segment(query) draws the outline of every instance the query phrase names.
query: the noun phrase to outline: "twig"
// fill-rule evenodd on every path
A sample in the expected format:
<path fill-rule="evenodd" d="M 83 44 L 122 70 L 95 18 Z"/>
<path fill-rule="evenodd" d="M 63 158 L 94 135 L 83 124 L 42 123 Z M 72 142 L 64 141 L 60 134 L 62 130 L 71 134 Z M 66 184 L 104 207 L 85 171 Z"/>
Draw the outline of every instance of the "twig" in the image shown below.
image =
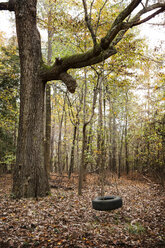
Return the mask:
<path fill-rule="evenodd" d="M 83 2 L 84 9 L 85 15 L 85 19 L 89 32 L 90 30 L 91 35 L 94 45 L 95 47 L 97 42 L 96 41 L 96 36 L 93 29 L 91 22 L 91 16 L 88 15 L 87 7 L 86 0 L 82 0 Z"/>

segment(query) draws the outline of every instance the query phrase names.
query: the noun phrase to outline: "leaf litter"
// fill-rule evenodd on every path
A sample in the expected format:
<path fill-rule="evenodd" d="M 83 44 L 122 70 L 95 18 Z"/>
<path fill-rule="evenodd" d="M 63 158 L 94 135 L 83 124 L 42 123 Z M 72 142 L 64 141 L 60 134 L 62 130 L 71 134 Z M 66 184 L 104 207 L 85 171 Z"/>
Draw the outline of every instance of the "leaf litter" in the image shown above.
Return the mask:
<path fill-rule="evenodd" d="M 12 180 L 10 175 L 4 175 L 0 177 L 0 248 L 8 247 L 13 248 L 38 247 L 44 248 L 51 247 L 81 248 L 86 247 L 96 248 L 131 247 L 154 248 L 165 247 L 165 197 L 164 190 L 156 184 L 142 181 L 129 180 L 125 178 L 117 179 L 117 185 L 115 180 L 111 176 L 107 176 L 105 184 L 105 191 L 107 195 L 116 195 L 120 194 L 123 200 L 123 207 L 109 212 L 92 210 L 92 201 L 96 196 L 100 195 L 100 186 L 96 175 L 88 175 L 85 183 L 82 196 L 78 196 L 77 191 L 77 183 L 78 177 L 75 175 L 69 180 L 66 175 L 61 177 L 53 173 L 50 180 L 51 188 L 51 195 L 44 198 L 34 199 L 25 199 L 15 200 L 11 198 L 11 193 Z"/>

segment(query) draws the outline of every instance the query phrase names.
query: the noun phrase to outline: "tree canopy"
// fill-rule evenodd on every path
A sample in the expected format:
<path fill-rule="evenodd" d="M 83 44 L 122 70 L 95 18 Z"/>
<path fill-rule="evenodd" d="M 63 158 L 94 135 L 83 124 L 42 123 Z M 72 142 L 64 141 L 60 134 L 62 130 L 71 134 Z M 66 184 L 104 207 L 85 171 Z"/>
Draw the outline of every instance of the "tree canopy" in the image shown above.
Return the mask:
<path fill-rule="evenodd" d="M 76 87 L 76 82 L 71 76 L 67 74 L 67 70 L 74 68 L 80 68 L 91 65 L 96 64 L 104 60 L 117 53 L 115 46 L 118 44 L 125 34 L 129 29 L 142 24 L 148 21 L 156 16 L 161 13 L 165 11 L 165 3 L 162 1 L 156 1 L 156 2 L 145 0 L 147 1 L 138 0 L 128 1 L 129 4 L 121 11 L 107 29 L 104 37 L 98 37 L 98 26 L 102 9 L 108 1 L 104 2 L 102 7 L 100 10 L 97 23 L 95 28 L 91 18 L 92 12 L 92 6 L 94 2 L 89 3 L 85 0 L 81 1 L 83 3 L 85 19 L 86 24 L 91 35 L 91 38 L 93 42 L 93 46 L 87 50 L 87 52 L 61 58 L 57 58 L 53 65 L 49 68 L 43 65 L 41 69 L 41 76 L 44 81 L 57 80 L 59 79 L 63 81 L 71 92 L 75 92 L 74 91 Z M 19 6 L 19 1 L 10 0 L 10 1 L 5 3 L 1 2 L 0 5 L 0 10 L 16 11 Z M 33 1 L 33 8 L 29 1 L 29 4 L 22 1 L 22 5 L 24 5 L 24 10 L 36 12 L 36 5 L 37 1 Z M 134 11 L 137 9 L 136 13 Z M 111 8 L 111 5 L 108 7 Z M 89 8 L 88 3 L 90 6 Z"/>

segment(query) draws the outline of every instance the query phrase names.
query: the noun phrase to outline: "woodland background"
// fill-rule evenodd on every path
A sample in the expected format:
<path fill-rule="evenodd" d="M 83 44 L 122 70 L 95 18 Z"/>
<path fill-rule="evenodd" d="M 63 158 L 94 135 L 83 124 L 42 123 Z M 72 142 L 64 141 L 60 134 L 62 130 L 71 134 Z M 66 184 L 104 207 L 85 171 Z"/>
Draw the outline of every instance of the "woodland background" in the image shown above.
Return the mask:
<path fill-rule="evenodd" d="M 50 148 L 51 152 L 47 170 L 60 173 L 66 172 L 70 176 L 72 172 L 77 172 L 83 163 L 83 171 L 96 172 L 108 170 L 118 174 L 118 178 L 122 174 L 131 174 L 150 175 L 163 185 L 165 178 L 165 130 L 164 126 L 165 120 L 164 108 L 165 100 L 164 89 L 165 85 L 163 41 L 151 47 L 148 42 L 140 38 L 139 29 L 135 28 L 128 32 L 117 48 L 119 52 L 114 56 L 101 64 L 78 70 L 72 71 L 72 75 L 77 78 L 78 86 L 74 94 L 69 93 L 64 85 L 59 82 L 51 82 L 47 87 L 47 105 L 48 123 L 44 123 L 49 127 L 46 131 L 51 132 Z M 50 64 L 55 58 L 73 54 L 79 51 L 85 51 L 90 40 L 88 31 L 81 17 L 83 12 L 81 5 L 75 1 L 69 2 L 65 1 L 59 2 L 39 1 L 38 22 L 40 29 L 48 31 L 48 42 L 43 41 L 43 53 Z M 11 171 L 14 166 L 19 114 L 19 63 L 17 43 L 14 36 L 8 40 L 1 31 L 0 36 L 1 43 L 0 51 L 1 55 L 0 70 L 1 74 L 0 85 L 0 172 Z M 102 1 L 97 1 L 94 5 L 93 20 L 99 21 L 96 25 L 104 25 L 103 29 L 99 29 L 103 35 L 105 26 L 119 13 L 121 7 L 117 4 L 113 6 L 111 15 L 108 15 L 108 7 L 103 5 Z M 53 35 L 58 30 L 58 35 Z"/>
<path fill-rule="evenodd" d="M 14 199 L 11 193 L 12 181 L 12 172 L 15 165 L 15 157 L 18 131 L 20 71 L 17 41 L 15 36 L 7 38 L 4 33 L 0 32 L 0 121 L 0 195 L 1 199 L 0 208 L 0 247 L 127 247 L 145 247 L 152 248 L 165 246 L 165 209 L 164 187 L 165 179 L 165 97 L 164 44 L 160 42 L 151 47 L 147 40 L 142 39 L 138 27 L 126 33 L 125 38 L 117 45 L 118 53 L 101 64 L 70 72 L 77 80 L 78 86 L 74 94 L 69 93 L 64 85 L 60 82 L 50 82 L 47 86 L 46 103 L 47 115 L 46 130 L 51 133 L 51 139 L 48 145 L 50 149 L 50 157 L 47 161 L 47 167 L 51 188 L 50 195 L 44 198 L 28 199 Z M 39 1 L 38 16 L 38 22 L 39 28 L 48 34 L 48 41 L 42 41 L 42 50 L 45 60 L 50 63 L 56 58 L 84 51 L 90 42 L 88 29 L 84 23 L 84 15 L 82 7 L 78 1 Z M 92 209 L 91 200 L 103 193 L 122 196 L 123 202 L 123 208 L 110 212 L 99 212 Z M 96 1 L 94 5 L 93 19 L 95 26 L 99 25 L 100 32 L 104 35 L 104 29 L 120 11 L 120 5 L 115 4 L 109 16 L 107 6 L 101 1 Z M 45 145 L 47 134 L 45 130 Z"/>

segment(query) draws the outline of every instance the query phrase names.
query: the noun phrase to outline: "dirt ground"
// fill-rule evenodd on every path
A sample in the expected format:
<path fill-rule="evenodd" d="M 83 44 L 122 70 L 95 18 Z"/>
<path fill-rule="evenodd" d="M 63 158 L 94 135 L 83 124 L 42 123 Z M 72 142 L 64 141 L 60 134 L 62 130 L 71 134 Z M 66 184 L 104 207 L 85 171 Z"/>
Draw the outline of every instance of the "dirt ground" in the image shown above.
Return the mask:
<path fill-rule="evenodd" d="M 12 180 L 11 175 L 0 175 L 0 248 L 11 247 L 9 248 L 38 247 L 44 248 L 49 247 L 55 248 L 60 247 L 76 248 L 83 247 L 100 248 L 123 247 L 131 247 L 154 248 L 165 247 L 165 192 L 159 185 L 146 181 L 129 180 L 125 178 L 117 179 L 108 175 L 105 181 L 105 189 L 106 195 L 120 195 L 123 200 L 123 207 L 109 212 L 92 210 L 92 200 L 100 194 L 100 187 L 98 179 L 96 175 L 88 175 L 84 187 L 82 196 L 78 196 L 77 191 L 77 177 L 75 174 L 69 181 L 66 175 L 61 177 L 55 174 L 51 176 L 51 194 L 45 198 L 37 199 L 23 199 L 19 200 L 13 199 L 11 194 Z"/>

